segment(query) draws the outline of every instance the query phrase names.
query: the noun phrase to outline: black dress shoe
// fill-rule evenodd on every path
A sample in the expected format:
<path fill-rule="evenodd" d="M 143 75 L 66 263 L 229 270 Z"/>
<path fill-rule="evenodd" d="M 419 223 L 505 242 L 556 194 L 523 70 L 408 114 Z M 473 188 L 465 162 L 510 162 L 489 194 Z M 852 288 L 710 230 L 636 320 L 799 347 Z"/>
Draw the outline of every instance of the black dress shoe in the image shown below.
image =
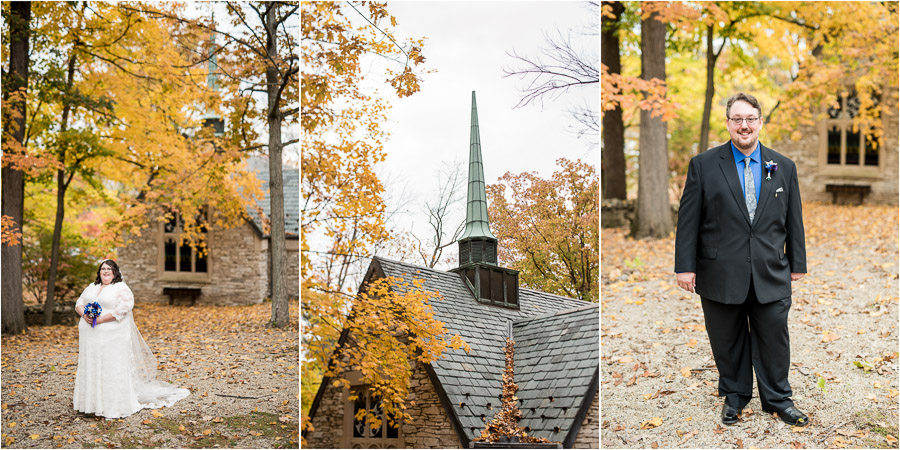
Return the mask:
<path fill-rule="evenodd" d="M 722 411 L 722 422 L 727 425 L 730 425 L 738 422 L 739 419 L 738 416 L 741 413 L 742 409 L 736 408 L 724 403 Z"/>
<path fill-rule="evenodd" d="M 808 416 L 793 406 L 791 406 L 782 410 L 767 411 L 770 412 L 776 412 L 783 422 L 793 426 L 805 427 L 809 424 L 809 420 Z"/>

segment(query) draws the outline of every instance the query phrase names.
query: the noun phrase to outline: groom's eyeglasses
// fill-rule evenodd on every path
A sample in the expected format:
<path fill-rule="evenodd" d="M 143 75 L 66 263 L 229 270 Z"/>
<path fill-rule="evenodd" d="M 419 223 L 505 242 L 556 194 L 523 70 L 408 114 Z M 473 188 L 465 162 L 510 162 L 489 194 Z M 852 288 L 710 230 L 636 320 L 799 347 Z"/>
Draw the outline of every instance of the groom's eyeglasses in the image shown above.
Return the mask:
<path fill-rule="evenodd" d="M 740 126 L 744 120 L 745 122 L 746 120 L 747 125 L 752 126 L 757 124 L 760 119 L 760 118 L 756 117 L 753 117 L 749 118 L 745 118 L 747 119 L 739 118 L 728 118 L 728 119 L 732 124 L 736 126 Z"/>

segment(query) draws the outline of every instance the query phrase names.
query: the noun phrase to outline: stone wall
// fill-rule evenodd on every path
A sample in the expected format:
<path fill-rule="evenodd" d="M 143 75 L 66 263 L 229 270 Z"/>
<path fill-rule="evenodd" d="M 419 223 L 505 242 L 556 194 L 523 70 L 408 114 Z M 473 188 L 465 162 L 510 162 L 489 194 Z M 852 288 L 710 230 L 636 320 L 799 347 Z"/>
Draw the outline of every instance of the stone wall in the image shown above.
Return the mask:
<path fill-rule="evenodd" d="M 289 239 L 285 241 L 284 271 L 284 278 L 286 293 L 289 299 L 299 300 L 299 240 L 293 239 Z M 267 295 L 271 295 L 271 285 L 268 286 Z M 269 257 L 267 253 L 267 264 L 270 264 Z"/>
<path fill-rule="evenodd" d="M 447 414 L 444 410 L 437 393 L 421 363 L 414 362 L 406 411 L 413 417 L 412 421 L 402 424 L 400 430 L 400 437 L 406 448 L 460 448 L 460 442 Z M 344 440 L 344 415 L 346 398 L 349 394 L 347 390 L 329 384 L 325 389 L 315 414 L 310 421 L 315 429 L 306 436 L 308 448 L 349 448 L 349 442 Z"/>
<path fill-rule="evenodd" d="M 202 288 L 202 295 L 196 300 L 200 304 L 220 304 L 231 305 L 261 303 L 267 295 L 267 245 L 247 223 L 227 230 L 211 230 L 209 235 L 208 278 L 202 281 L 175 281 L 162 279 L 165 275 L 158 272 L 159 244 L 159 226 L 154 223 L 139 236 L 129 236 L 134 242 L 119 250 L 119 263 L 126 281 L 134 293 L 137 301 L 168 302 L 168 297 L 162 294 L 163 287 L 179 287 Z"/>
<path fill-rule="evenodd" d="M 600 432 L 599 389 L 591 403 L 590 408 L 582 423 L 574 444 L 573 448 L 600 448 Z"/>
<path fill-rule="evenodd" d="M 413 418 L 412 422 L 402 426 L 402 434 L 407 448 L 462 448 L 457 434 L 448 416 L 441 403 L 437 393 L 422 364 L 416 361 L 410 383 L 410 394 L 408 398 L 407 406 Z M 414 400 L 415 406 L 411 405 Z"/>
<path fill-rule="evenodd" d="M 603 199 L 601 203 L 601 226 L 604 228 L 617 228 L 624 227 L 630 229 L 632 221 L 634 220 L 636 200 Z M 679 204 L 672 204 L 673 223 L 677 225 Z"/>
<path fill-rule="evenodd" d="M 297 240 L 286 240 L 286 257 L 285 268 L 286 274 L 285 279 L 287 295 L 292 299 L 299 300 L 299 288 L 300 284 L 299 277 L 300 266 L 299 239 Z"/>
<path fill-rule="evenodd" d="M 900 140 L 898 140 L 898 102 L 896 88 L 887 90 L 889 97 L 883 112 L 884 145 L 881 149 L 879 165 L 876 176 L 854 174 L 850 171 L 828 174 L 822 173 L 824 168 L 819 155 L 826 136 L 822 125 L 800 127 L 802 138 L 795 141 L 774 142 L 772 148 L 793 160 L 797 164 L 802 200 L 807 201 L 833 202 L 833 193 L 826 192 L 826 184 L 843 185 L 866 185 L 871 187 L 871 191 L 865 198 L 864 204 L 898 204 L 898 180 L 900 164 Z"/>
<path fill-rule="evenodd" d="M 345 389 L 336 387 L 329 383 L 325 388 L 324 392 L 314 416 L 310 420 L 313 430 L 306 435 L 307 448 L 343 448 L 342 444 L 344 412 L 344 403 L 347 401 L 344 394 Z"/>

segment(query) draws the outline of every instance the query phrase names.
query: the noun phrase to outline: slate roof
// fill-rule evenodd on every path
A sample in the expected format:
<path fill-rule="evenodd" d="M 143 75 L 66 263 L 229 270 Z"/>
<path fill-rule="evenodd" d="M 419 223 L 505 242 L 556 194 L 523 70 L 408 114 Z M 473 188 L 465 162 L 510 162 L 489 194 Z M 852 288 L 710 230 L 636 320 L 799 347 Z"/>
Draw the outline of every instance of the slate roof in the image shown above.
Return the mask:
<path fill-rule="evenodd" d="M 551 316 L 518 320 L 513 325 L 513 335 L 515 342 L 515 379 L 520 388 L 518 394 L 522 415 L 521 426 L 531 428 L 533 434 L 559 440 L 559 433 L 553 434 L 555 426 L 567 431 L 571 425 L 571 420 L 576 417 L 588 391 L 593 383 L 597 382 L 599 354 L 599 304 L 590 304 L 576 309 L 560 312 Z M 593 399 L 593 394 L 589 394 L 588 403 Z"/>
<path fill-rule="evenodd" d="M 284 199 L 285 233 L 288 239 L 299 239 L 299 232 L 300 207 L 299 200 L 299 168 L 283 166 L 282 170 Z M 258 204 L 268 218 L 271 214 L 268 185 L 269 179 L 268 159 L 264 157 L 252 157 L 247 160 L 248 168 L 255 173 L 257 177 L 262 183 L 263 197 Z M 247 211 L 252 219 L 252 223 L 261 234 L 263 229 L 261 220 L 255 208 L 247 207 Z M 268 233 L 263 235 L 268 238 Z"/>
<path fill-rule="evenodd" d="M 423 279 L 424 289 L 437 290 L 444 300 L 431 303 L 435 318 L 443 322 L 451 334 L 459 334 L 471 347 L 470 353 L 461 350 L 446 350 L 441 359 L 431 365 L 441 385 L 435 388 L 444 393 L 468 441 L 478 436 L 500 407 L 501 380 L 505 364 L 504 346 L 506 338 L 512 330 L 515 347 L 514 365 L 523 419 L 519 425 L 532 428 L 530 434 L 556 441 L 568 440 L 568 432 L 580 425 L 578 411 L 589 406 L 598 385 L 597 374 L 599 370 L 599 305 L 575 299 L 523 288 L 519 289 L 520 311 L 477 302 L 459 274 L 426 268 L 375 257 L 371 266 L 379 266 L 386 276 Z M 553 432 L 554 427 L 559 427 L 560 432 Z"/>

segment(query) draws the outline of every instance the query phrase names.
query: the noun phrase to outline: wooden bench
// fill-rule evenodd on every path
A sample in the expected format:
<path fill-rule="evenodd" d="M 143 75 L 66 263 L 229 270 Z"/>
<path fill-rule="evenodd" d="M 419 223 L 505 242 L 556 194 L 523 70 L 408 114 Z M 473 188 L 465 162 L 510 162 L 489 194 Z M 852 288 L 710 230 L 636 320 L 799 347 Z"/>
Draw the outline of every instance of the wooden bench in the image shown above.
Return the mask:
<path fill-rule="evenodd" d="M 844 203 L 854 203 L 851 201 L 838 201 L 839 197 L 844 198 L 849 197 L 854 198 L 858 194 L 858 202 L 854 204 L 860 205 L 863 203 L 865 196 L 871 192 L 871 186 L 867 185 L 846 185 L 826 184 L 826 192 L 832 193 L 833 197 L 833 204 Z"/>
<path fill-rule="evenodd" d="M 190 297 L 192 307 L 196 302 L 196 298 L 202 294 L 201 288 L 182 288 L 164 287 L 163 290 L 163 295 L 169 296 L 169 305 L 173 305 L 176 297 Z"/>

